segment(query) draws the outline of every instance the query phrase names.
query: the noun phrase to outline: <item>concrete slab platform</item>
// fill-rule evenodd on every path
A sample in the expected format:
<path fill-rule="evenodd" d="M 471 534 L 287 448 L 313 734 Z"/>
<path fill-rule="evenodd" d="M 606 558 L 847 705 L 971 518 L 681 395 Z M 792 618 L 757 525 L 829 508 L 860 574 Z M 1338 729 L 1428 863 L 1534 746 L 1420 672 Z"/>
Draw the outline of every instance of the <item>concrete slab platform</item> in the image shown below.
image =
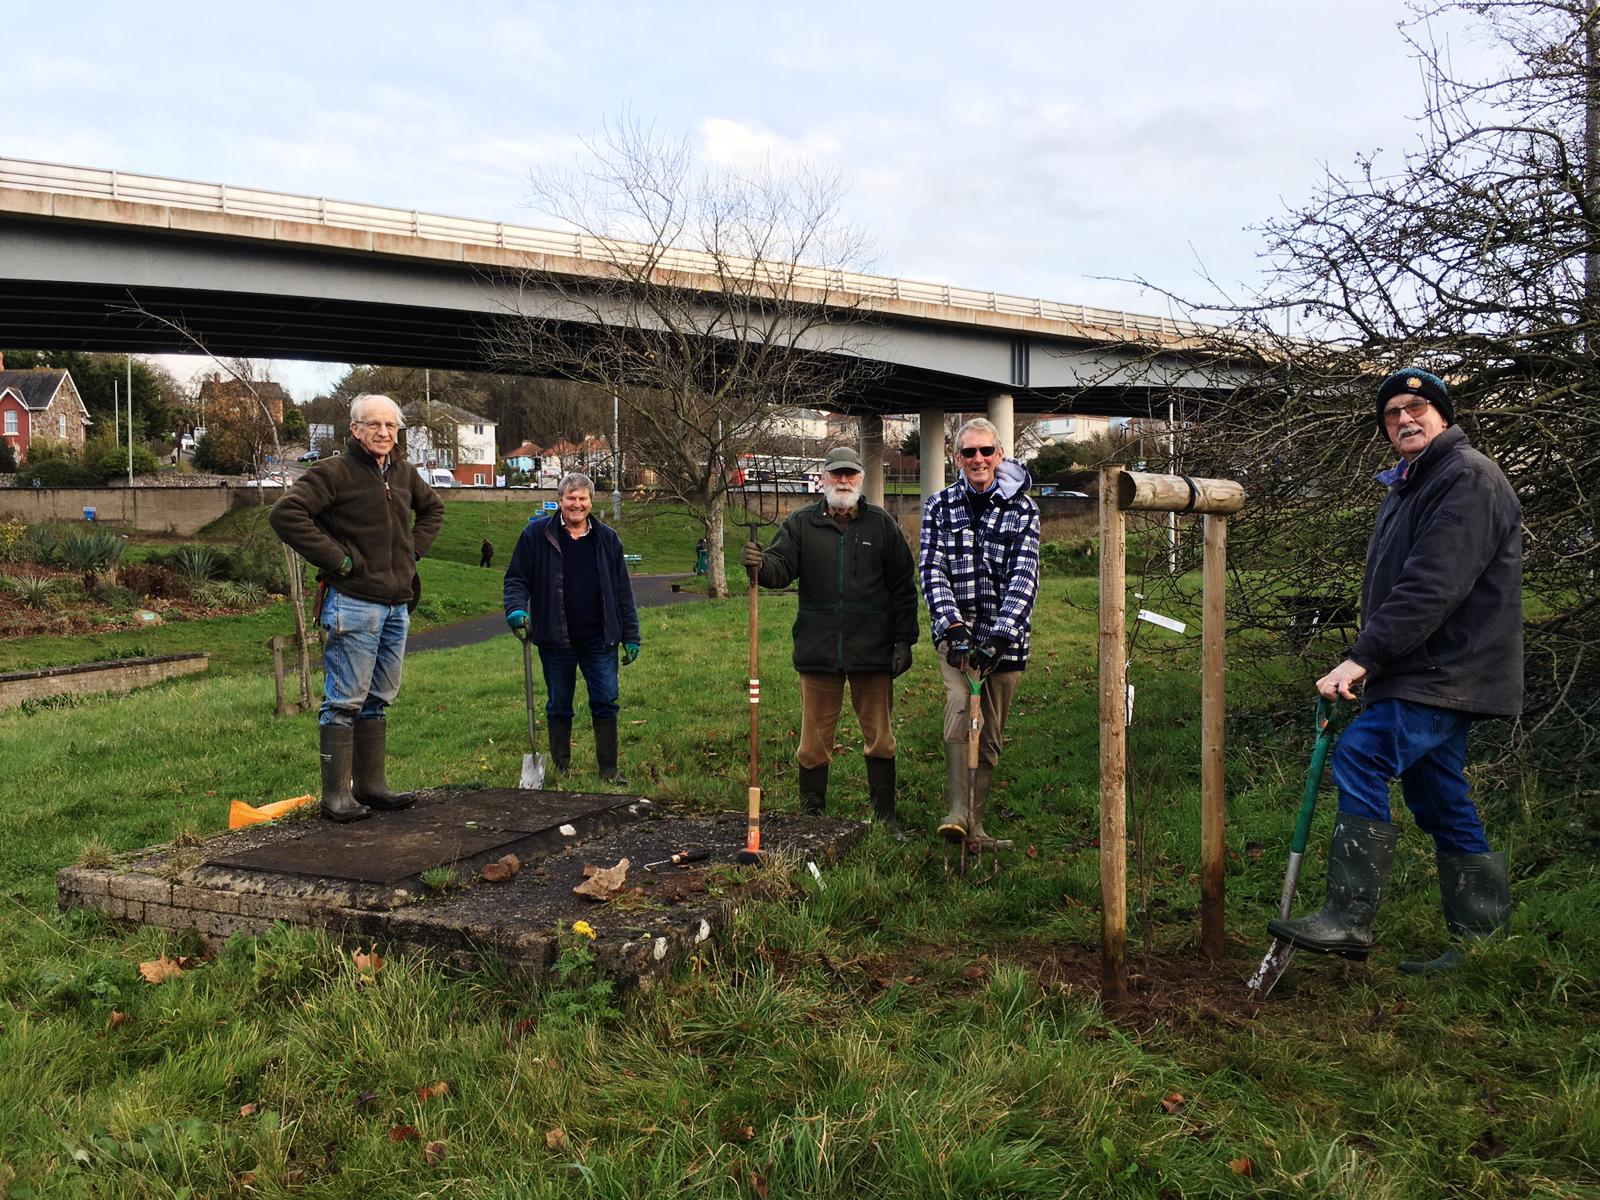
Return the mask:
<path fill-rule="evenodd" d="M 423 953 L 451 965 L 472 969 L 493 961 L 539 978 L 556 954 L 556 935 L 581 917 L 596 930 L 594 949 L 602 968 L 623 983 L 644 986 L 720 931 L 741 904 L 791 897 L 804 888 L 781 873 L 736 865 L 745 834 L 744 814 L 671 814 L 642 796 L 499 789 L 475 791 L 434 790 L 418 793 L 417 807 L 342 827 L 310 816 L 223 833 L 196 844 L 158 846 L 124 855 L 108 867 L 71 867 L 57 873 L 61 907 L 87 906 L 129 923 L 195 931 L 211 944 L 237 933 L 260 934 L 277 922 L 325 930 L 344 945 Z M 827 866 L 858 843 L 867 827 L 854 821 L 782 814 L 763 821 L 763 844 L 775 857 Z M 624 889 L 606 903 L 573 894 L 586 866 L 611 867 L 624 857 L 631 861 Z M 507 882 L 488 883 L 481 870 L 506 854 L 516 854 L 522 870 Z M 705 847 L 705 861 L 644 871 L 644 865 L 690 847 Z M 423 883 L 422 874 L 441 867 L 452 873 L 450 885 L 440 890 Z"/>

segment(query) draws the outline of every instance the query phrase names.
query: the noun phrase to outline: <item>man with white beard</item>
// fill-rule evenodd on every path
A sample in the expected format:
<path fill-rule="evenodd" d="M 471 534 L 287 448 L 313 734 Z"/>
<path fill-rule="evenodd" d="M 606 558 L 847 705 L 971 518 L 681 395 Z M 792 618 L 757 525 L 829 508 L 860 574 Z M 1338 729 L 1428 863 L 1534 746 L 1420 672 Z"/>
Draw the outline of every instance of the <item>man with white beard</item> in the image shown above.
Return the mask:
<path fill-rule="evenodd" d="M 895 840 L 905 840 L 896 813 L 896 744 L 891 724 L 893 678 L 909 669 L 919 630 L 914 560 L 904 534 L 888 511 L 861 499 L 862 461 L 855 448 L 830 449 L 823 462 L 823 498 L 790 514 L 765 552 L 754 541 L 746 545 L 741 562 L 762 587 L 781 588 L 798 579 L 799 603 L 793 631 L 793 662 L 800 675 L 802 715 L 798 760 L 801 811 L 816 816 L 824 811 L 836 729 L 847 684 L 860 727 L 874 817 Z"/>

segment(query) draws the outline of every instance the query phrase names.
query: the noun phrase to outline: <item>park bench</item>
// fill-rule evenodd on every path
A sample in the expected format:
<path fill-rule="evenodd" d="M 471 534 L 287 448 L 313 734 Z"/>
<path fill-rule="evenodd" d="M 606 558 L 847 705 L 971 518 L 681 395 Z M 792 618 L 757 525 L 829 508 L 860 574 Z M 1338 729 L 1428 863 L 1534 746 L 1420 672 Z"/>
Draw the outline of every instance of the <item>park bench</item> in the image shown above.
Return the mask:
<path fill-rule="evenodd" d="M 629 553 L 624 553 L 624 559 L 626 566 L 629 571 L 633 571 L 642 565 L 642 555 Z"/>

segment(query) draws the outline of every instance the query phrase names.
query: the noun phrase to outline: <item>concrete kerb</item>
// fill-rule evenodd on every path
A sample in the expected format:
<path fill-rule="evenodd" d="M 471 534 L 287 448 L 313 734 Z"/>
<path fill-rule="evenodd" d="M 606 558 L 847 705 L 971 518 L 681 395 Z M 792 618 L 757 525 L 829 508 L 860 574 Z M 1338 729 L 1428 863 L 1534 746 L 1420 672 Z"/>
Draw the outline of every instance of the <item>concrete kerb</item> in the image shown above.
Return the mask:
<path fill-rule="evenodd" d="M 594 951 L 599 969 L 626 986 L 646 987 L 723 931 L 743 904 L 798 898 L 811 886 L 803 868 L 793 873 L 737 867 L 733 858 L 744 842 L 744 814 L 672 815 L 641 798 L 616 796 L 619 806 L 565 835 L 541 830 L 510 844 L 458 860 L 441 851 L 439 865 L 453 865 L 462 884 L 436 894 L 416 876 L 384 884 L 215 865 L 214 858 L 278 849 L 299 839 L 330 836 L 327 822 L 296 819 L 219 834 L 195 846 L 155 846 L 121 856 L 108 867 L 68 867 L 57 874 L 60 907 L 88 907 L 121 922 L 194 932 L 212 947 L 237 934 L 260 935 L 279 922 L 324 931 L 346 948 L 380 946 L 387 952 L 416 953 L 454 968 L 475 969 L 494 963 L 538 984 L 557 952 L 560 934 L 581 917 L 595 930 Z M 775 815 L 764 821 L 764 841 L 778 861 L 830 865 L 860 841 L 867 826 L 842 819 Z M 631 863 L 624 890 L 607 903 L 572 894 L 587 865 L 611 866 L 625 856 Z M 690 846 L 705 846 L 709 857 L 690 866 L 645 872 L 642 865 Z M 427 804 L 452 806 L 435 810 L 470 817 L 475 792 L 422 792 Z M 509 850 L 523 862 L 521 872 L 505 883 L 486 883 L 480 870 Z"/>

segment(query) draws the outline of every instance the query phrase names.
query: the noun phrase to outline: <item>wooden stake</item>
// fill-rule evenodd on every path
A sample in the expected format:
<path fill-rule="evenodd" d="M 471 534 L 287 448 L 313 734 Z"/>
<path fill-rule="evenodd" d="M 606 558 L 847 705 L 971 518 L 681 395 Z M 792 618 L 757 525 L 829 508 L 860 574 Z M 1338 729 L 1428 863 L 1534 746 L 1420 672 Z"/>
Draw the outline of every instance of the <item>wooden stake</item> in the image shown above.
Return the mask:
<path fill-rule="evenodd" d="M 1201 737 L 1201 937 L 1203 953 L 1214 963 L 1221 961 L 1224 951 L 1225 833 L 1224 760 L 1225 616 L 1227 516 L 1204 516 Z"/>
<path fill-rule="evenodd" d="M 1100 572 L 1099 651 L 1100 716 L 1100 865 L 1102 896 L 1102 1001 L 1113 1004 L 1125 1001 L 1127 993 L 1126 933 L 1126 741 L 1126 713 L 1125 626 L 1126 620 L 1125 523 L 1117 501 L 1120 467 L 1101 468 L 1099 502 Z"/>
<path fill-rule="evenodd" d="M 269 637 L 267 644 L 271 652 L 276 701 L 275 709 L 276 715 L 287 715 L 297 713 L 301 709 L 285 700 L 284 649 L 291 639 L 281 636 Z"/>

